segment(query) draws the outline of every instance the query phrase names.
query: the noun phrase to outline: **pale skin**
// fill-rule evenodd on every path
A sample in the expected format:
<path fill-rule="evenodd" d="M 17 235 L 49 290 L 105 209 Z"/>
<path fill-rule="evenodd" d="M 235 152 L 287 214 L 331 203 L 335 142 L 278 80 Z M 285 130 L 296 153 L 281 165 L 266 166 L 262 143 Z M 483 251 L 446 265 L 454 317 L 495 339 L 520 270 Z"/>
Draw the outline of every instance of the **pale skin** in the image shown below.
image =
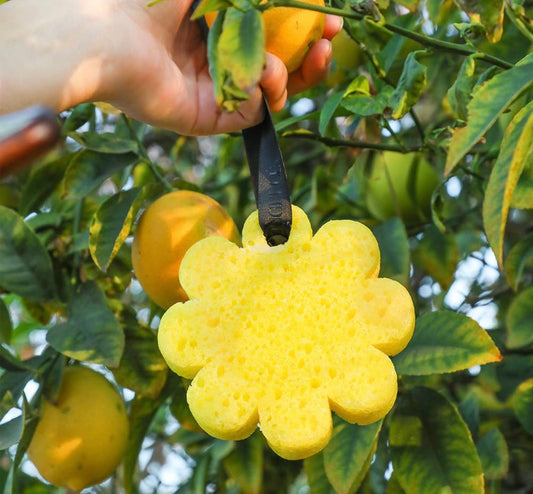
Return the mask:
<path fill-rule="evenodd" d="M 250 99 L 235 113 L 223 113 L 217 108 L 207 62 L 206 49 L 196 22 L 189 20 L 191 0 L 166 0 L 151 7 L 146 6 L 148 0 L 12 0 L 0 5 L 0 114 L 12 112 L 34 104 L 44 104 L 59 112 L 83 102 L 105 101 L 114 105 L 136 119 L 186 135 L 206 135 L 240 130 L 259 122 L 262 115 L 262 89 L 273 112 L 283 108 L 288 96 L 318 84 L 328 75 L 331 58 L 331 38 L 342 28 L 342 18 L 327 15 L 323 38 L 313 45 L 299 70 L 290 74 L 278 58 L 268 53 L 259 86 L 251 91 Z"/>

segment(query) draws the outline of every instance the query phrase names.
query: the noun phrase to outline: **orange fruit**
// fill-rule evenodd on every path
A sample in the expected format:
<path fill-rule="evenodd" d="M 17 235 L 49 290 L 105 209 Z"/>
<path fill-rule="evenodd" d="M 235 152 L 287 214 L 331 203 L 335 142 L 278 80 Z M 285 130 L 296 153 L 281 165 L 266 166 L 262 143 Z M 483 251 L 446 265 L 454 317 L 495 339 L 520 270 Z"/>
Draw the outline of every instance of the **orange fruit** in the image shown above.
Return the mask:
<path fill-rule="evenodd" d="M 134 273 L 145 292 L 155 303 L 165 309 L 177 302 L 185 302 L 188 298 L 179 281 L 179 270 L 183 257 L 189 248 L 199 240 L 212 235 L 222 236 L 236 243 L 240 243 L 240 235 L 234 221 L 223 207 L 215 200 L 204 194 L 187 190 L 181 190 L 165 194 L 150 205 L 141 217 L 135 231 L 131 255 Z"/>
<path fill-rule="evenodd" d="M 29 458 L 44 478 L 54 485 L 78 491 L 101 482 L 111 476 L 122 460 L 126 449 L 129 433 L 129 424 L 124 401 L 112 384 L 102 374 L 84 366 L 76 365 L 65 368 L 58 396 L 55 404 L 44 399 L 41 417 L 31 441 L 28 451 Z"/>
<path fill-rule="evenodd" d="M 287 7 L 277 7 L 263 11 L 262 15 L 265 33 L 265 50 L 279 57 L 285 64 L 289 73 L 298 69 L 311 46 L 322 37 L 325 23 L 325 14 L 310 10 Z M 206 21 L 210 28 L 218 13 L 212 12 L 205 15 Z M 324 6 L 324 0 L 303 0 L 307 3 Z"/>

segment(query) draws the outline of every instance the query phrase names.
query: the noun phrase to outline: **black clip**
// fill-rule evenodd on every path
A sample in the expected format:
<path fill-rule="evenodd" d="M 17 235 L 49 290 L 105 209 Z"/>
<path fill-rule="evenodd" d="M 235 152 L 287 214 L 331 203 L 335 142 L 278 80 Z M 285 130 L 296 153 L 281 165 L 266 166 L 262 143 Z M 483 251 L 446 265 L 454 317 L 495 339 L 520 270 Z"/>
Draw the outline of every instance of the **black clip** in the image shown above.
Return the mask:
<path fill-rule="evenodd" d="M 271 246 L 283 244 L 288 240 L 292 225 L 292 214 L 290 194 L 284 163 L 267 101 L 263 97 L 264 105 L 264 118 L 262 122 L 242 131 L 259 218 L 259 223 L 267 242 Z M 204 40 L 207 40 L 208 29 L 204 17 L 197 20 Z M 194 0 L 192 7 L 194 12 L 200 0 Z"/>

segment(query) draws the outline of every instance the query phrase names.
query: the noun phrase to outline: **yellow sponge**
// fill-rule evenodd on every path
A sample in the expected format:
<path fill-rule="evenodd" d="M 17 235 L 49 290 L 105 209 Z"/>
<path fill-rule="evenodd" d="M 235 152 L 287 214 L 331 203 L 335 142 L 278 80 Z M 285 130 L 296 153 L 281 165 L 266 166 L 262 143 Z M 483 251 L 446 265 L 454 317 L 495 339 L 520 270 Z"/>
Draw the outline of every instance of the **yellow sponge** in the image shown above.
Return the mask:
<path fill-rule="evenodd" d="M 346 220 L 327 222 L 313 237 L 310 224 L 304 212 L 293 205 L 293 225 L 289 240 L 281 246 L 269 247 L 259 226 L 257 211 L 243 225 L 243 248 L 221 237 L 208 237 L 189 248 L 181 264 L 180 281 L 191 300 L 173 305 L 164 315 L 159 326 L 159 346 L 170 368 L 181 376 L 193 379 L 186 395 L 191 411 L 202 428 L 214 437 L 237 440 L 247 438 L 258 425 L 273 450 L 285 459 L 301 459 L 320 451 L 329 441 L 332 430 L 331 409 L 350 423 L 369 424 L 381 419 L 392 408 L 397 392 L 397 376 L 389 356 L 400 352 L 411 338 L 414 326 L 414 309 L 409 293 L 401 284 L 387 278 L 378 278 L 380 258 L 377 242 L 368 228 L 357 222 Z"/>

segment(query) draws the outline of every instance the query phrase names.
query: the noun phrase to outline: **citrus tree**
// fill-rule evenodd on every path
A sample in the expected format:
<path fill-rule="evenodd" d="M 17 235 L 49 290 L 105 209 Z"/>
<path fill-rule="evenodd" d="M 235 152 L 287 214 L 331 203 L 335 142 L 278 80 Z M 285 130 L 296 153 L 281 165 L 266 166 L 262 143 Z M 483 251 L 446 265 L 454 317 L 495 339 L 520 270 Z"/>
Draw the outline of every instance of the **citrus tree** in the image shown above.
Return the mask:
<path fill-rule="evenodd" d="M 322 450 L 304 459 L 286 460 L 274 453 L 259 430 L 242 440 L 219 440 L 204 432 L 190 412 L 186 396 L 190 381 L 170 370 L 158 346 L 157 332 L 170 298 L 151 295 L 135 272 L 135 259 L 141 259 L 156 292 L 166 291 L 156 277 L 166 262 L 179 264 L 189 245 L 167 258 L 167 245 L 184 237 L 191 243 L 215 232 L 239 243 L 238 231 L 256 205 L 241 134 L 191 138 L 145 125 L 101 103 L 82 104 L 60 115 L 62 144 L 28 167 L 1 179 L 0 192 L 0 485 L 6 494 L 58 492 L 89 486 L 85 492 L 166 493 L 422 493 L 519 493 L 532 491 L 533 427 L 533 215 L 533 3 L 527 0 L 332 0 L 324 5 L 290 0 L 204 0 L 195 16 L 221 10 L 210 30 L 208 47 L 217 100 L 229 112 L 247 97 L 245 89 L 258 78 L 263 62 L 264 31 L 260 12 L 281 5 L 344 16 L 344 29 L 335 42 L 331 77 L 321 85 L 291 98 L 283 110 L 273 115 L 287 173 L 292 203 L 305 211 L 315 232 L 329 220 L 352 219 L 367 225 L 377 240 L 381 253 L 380 276 L 395 280 L 409 291 L 417 314 L 413 336 L 405 349 L 391 359 L 398 377 L 397 400 L 384 418 L 367 425 L 352 424 L 334 415 L 332 438 Z M 64 427 L 56 417 L 57 433 L 44 432 L 48 410 L 61 405 L 74 363 L 91 368 L 103 377 L 110 408 L 125 406 L 128 417 L 126 445 L 122 421 L 109 440 L 110 420 L 92 421 L 84 406 L 66 406 Z M 55 460 L 36 440 L 48 433 L 48 442 L 73 440 L 75 427 L 102 440 L 90 445 L 90 458 L 76 464 L 71 456 L 67 475 L 51 476 L 41 467 Z M 148 206 L 180 189 L 206 197 L 195 223 L 183 204 L 169 202 L 170 224 L 146 224 Z M 77 379 L 79 388 L 66 394 L 84 404 L 97 387 L 91 380 Z M 83 464 L 109 464 L 103 476 L 89 477 Z M 132 254 L 141 241 L 158 240 L 161 246 Z M 188 227 L 188 235 L 174 234 Z M 216 215 L 215 225 L 204 227 Z"/>

